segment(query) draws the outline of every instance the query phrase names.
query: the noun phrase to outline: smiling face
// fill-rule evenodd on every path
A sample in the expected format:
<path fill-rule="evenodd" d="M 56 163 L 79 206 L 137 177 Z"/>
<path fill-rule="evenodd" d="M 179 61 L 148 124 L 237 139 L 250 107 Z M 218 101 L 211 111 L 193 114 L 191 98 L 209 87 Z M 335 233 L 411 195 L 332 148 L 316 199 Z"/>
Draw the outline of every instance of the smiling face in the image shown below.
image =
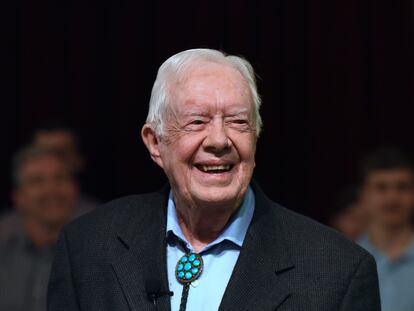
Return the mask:
<path fill-rule="evenodd" d="M 254 159 L 256 146 L 255 118 L 251 94 L 247 83 L 239 72 L 231 67 L 226 65 L 208 62 L 196 65 L 187 70 L 185 79 L 173 82 L 169 85 L 170 94 L 166 124 L 163 138 L 154 139 L 155 143 L 150 146 L 148 136 L 144 135 L 150 131 L 148 124 L 144 126 L 143 137 L 151 153 L 152 157 L 164 170 L 170 182 L 176 201 L 192 206 L 212 205 L 237 207 L 242 200 L 252 176 L 255 163 Z"/>

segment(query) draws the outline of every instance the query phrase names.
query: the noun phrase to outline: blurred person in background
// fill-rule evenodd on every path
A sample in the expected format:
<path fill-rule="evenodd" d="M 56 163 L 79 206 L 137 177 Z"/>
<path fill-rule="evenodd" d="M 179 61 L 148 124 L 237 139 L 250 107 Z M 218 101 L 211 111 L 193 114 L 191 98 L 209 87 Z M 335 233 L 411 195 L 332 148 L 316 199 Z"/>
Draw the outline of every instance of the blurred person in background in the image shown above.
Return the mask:
<path fill-rule="evenodd" d="M 379 277 L 382 311 L 405 311 L 414 310 L 414 229 L 411 221 L 414 209 L 414 168 L 412 160 L 408 155 L 399 150 L 382 148 L 366 156 L 362 164 L 361 173 L 362 177 L 361 192 L 361 202 L 369 215 L 370 221 L 366 235 L 359 240 L 359 244 L 369 251 L 376 259 Z"/>
<path fill-rule="evenodd" d="M 78 138 L 75 130 L 64 121 L 58 119 L 47 121 L 38 126 L 34 132 L 31 144 L 40 148 L 51 150 L 63 160 L 70 169 L 73 177 L 77 179 L 77 186 L 80 190 L 76 204 L 75 215 L 79 216 L 96 208 L 101 202 L 97 199 L 83 192 L 80 184 L 80 180 L 85 169 L 85 161 L 80 151 Z M 9 231 L 13 231 L 19 221 L 19 215 L 17 209 L 10 208 L 0 215 L 0 234 L 5 234 Z"/>
<path fill-rule="evenodd" d="M 85 160 L 80 151 L 78 137 L 74 129 L 65 122 L 58 120 L 50 120 L 38 126 L 34 133 L 32 143 L 35 145 L 52 149 L 61 154 L 66 160 L 71 167 L 72 170 L 80 182 L 80 193 L 77 205 L 77 211 L 78 215 L 88 212 L 92 210 L 99 205 L 100 201 L 92 196 L 83 192 L 82 181 L 82 175 L 85 170 Z"/>
<path fill-rule="evenodd" d="M 15 311 L 46 311 L 46 301 L 47 285 L 56 242 L 61 228 L 73 218 L 78 198 L 78 187 L 71 168 L 63 158 L 53 150 L 36 146 L 28 146 L 17 153 L 13 162 L 13 176 L 14 188 L 12 196 L 15 212 L 0 220 L 0 310 Z"/>
<path fill-rule="evenodd" d="M 358 240 L 366 231 L 368 223 L 368 217 L 366 209 L 362 205 L 359 199 L 359 193 L 357 185 L 352 185 L 343 189 L 338 198 L 338 200 L 334 210 L 330 218 L 329 223 L 332 227 L 350 239 L 354 241 Z"/>

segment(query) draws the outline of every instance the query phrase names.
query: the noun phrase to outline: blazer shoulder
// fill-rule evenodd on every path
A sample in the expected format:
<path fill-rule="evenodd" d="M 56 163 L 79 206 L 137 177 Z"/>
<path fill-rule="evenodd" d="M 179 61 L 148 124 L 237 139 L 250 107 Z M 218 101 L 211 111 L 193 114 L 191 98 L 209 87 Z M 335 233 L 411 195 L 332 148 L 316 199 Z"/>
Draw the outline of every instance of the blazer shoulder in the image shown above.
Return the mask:
<path fill-rule="evenodd" d="M 372 257 L 367 251 L 355 242 L 350 240 L 332 228 L 317 221 L 288 209 L 272 201 L 273 209 L 283 228 L 286 240 L 290 247 L 298 255 L 306 255 L 318 257 L 324 257 L 330 260 L 336 260 L 343 263 L 352 262 L 355 264 L 359 264 L 361 260 L 367 257 Z"/>
<path fill-rule="evenodd" d="M 73 220 L 64 227 L 64 231 L 68 233 L 74 233 L 78 232 L 82 234 L 86 232 L 92 233 L 101 230 L 110 231 L 114 223 L 120 223 L 127 222 L 136 219 L 144 219 L 150 215 L 151 211 L 158 210 L 155 206 L 160 206 L 165 199 L 163 193 L 159 192 L 130 195 L 112 200 L 99 206 L 90 212 L 80 216 Z"/>

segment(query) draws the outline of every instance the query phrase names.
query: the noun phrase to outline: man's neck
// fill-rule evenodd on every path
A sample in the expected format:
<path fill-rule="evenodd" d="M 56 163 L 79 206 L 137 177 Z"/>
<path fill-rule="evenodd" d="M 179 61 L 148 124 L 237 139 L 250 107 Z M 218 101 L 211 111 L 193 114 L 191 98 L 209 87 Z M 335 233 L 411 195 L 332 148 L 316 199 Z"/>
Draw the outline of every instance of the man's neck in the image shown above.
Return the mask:
<path fill-rule="evenodd" d="M 27 237 L 35 246 L 40 248 L 43 247 L 48 247 L 54 245 L 56 242 L 61 228 L 56 226 L 46 226 L 34 220 L 30 219 L 23 219 L 23 226 L 25 233 Z"/>
<path fill-rule="evenodd" d="M 192 246 L 196 253 L 200 251 L 206 246 L 217 238 L 223 231 L 232 215 L 240 206 L 241 202 L 234 202 L 233 204 L 219 207 L 217 206 L 189 207 L 179 202 L 175 202 L 178 221 L 183 234 L 187 240 Z"/>
<path fill-rule="evenodd" d="M 398 259 L 407 249 L 412 241 L 413 237 L 413 227 L 408 223 L 403 225 L 395 226 L 383 226 L 374 224 L 370 226 L 368 233 L 369 238 L 371 242 L 376 248 L 380 250 L 384 253 L 391 259 Z"/>

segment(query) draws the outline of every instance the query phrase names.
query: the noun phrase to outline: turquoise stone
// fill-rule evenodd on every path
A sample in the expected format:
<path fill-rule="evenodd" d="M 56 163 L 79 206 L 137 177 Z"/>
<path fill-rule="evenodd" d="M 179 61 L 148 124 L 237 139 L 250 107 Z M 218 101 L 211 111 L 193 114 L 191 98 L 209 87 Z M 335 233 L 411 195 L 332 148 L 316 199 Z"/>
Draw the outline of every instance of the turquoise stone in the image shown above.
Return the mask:
<path fill-rule="evenodd" d="M 195 275 L 197 274 L 199 270 L 197 269 L 199 268 L 193 268 L 191 271 L 192 274 Z"/>
<path fill-rule="evenodd" d="M 187 262 L 188 258 L 185 256 L 183 256 L 181 260 L 182 264 L 183 263 Z"/>
<path fill-rule="evenodd" d="M 189 280 L 190 279 L 192 278 L 192 274 L 190 272 L 186 272 L 185 274 L 185 278 Z"/>
<path fill-rule="evenodd" d="M 191 262 L 195 260 L 196 256 L 195 254 L 191 254 L 189 257 L 189 261 L 191 261 Z"/>
<path fill-rule="evenodd" d="M 194 260 L 193 265 L 197 267 L 198 266 L 200 265 L 200 261 L 197 259 L 198 260 Z"/>
<path fill-rule="evenodd" d="M 183 273 L 182 271 L 178 273 L 177 276 L 180 278 L 184 278 L 184 271 Z"/>
<path fill-rule="evenodd" d="M 181 271 L 183 268 L 183 264 L 179 264 L 177 267 L 177 271 Z"/>
<path fill-rule="evenodd" d="M 190 263 L 186 263 L 184 266 L 184 270 L 188 271 L 189 270 L 191 269 L 192 265 Z"/>

